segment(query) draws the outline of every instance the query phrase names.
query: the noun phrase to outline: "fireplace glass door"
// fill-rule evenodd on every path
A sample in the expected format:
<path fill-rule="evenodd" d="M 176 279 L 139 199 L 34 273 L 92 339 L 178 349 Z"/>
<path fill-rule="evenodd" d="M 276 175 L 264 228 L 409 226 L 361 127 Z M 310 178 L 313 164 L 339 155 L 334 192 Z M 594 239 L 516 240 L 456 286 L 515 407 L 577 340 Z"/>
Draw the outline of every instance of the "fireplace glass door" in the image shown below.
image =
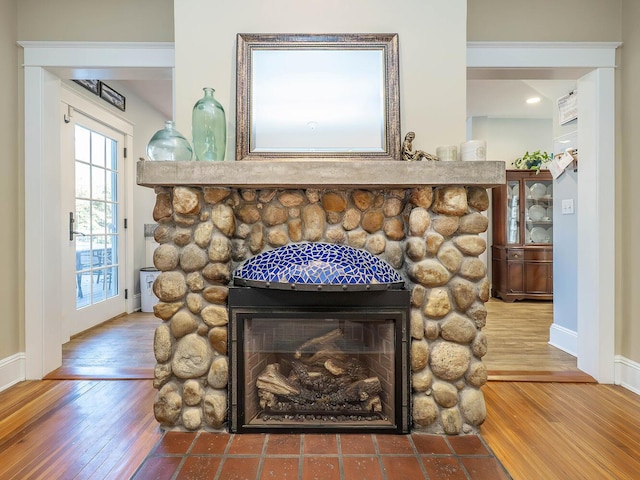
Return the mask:
<path fill-rule="evenodd" d="M 343 305 L 331 305 L 331 299 L 339 297 L 372 297 L 361 292 L 348 294 L 299 292 L 289 293 L 289 302 L 317 297 L 309 306 L 294 305 L 234 307 L 230 298 L 232 338 L 231 348 L 232 360 L 231 431 L 339 431 L 360 430 L 401 433 L 407 430 L 407 401 L 408 395 L 406 326 L 408 305 L 407 291 L 377 293 L 379 298 L 389 294 L 402 302 L 401 306 L 372 306 L 364 303 L 358 307 Z M 246 294 L 257 289 L 235 289 Z"/>

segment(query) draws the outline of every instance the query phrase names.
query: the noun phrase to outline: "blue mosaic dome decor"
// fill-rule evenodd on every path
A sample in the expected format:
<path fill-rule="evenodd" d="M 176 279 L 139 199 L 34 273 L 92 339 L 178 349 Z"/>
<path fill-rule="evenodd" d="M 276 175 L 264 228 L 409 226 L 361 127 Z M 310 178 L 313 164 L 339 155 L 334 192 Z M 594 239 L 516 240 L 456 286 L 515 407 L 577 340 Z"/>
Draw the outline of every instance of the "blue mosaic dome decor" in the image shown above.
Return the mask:
<path fill-rule="evenodd" d="M 404 281 L 400 274 L 388 264 L 367 251 L 354 248 L 349 246 L 316 242 L 291 244 L 262 253 L 248 260 L 234 272 L 234 285 L 279 289 L 343 291 L 348 290 L 380 290 L 404 288 Z"/>

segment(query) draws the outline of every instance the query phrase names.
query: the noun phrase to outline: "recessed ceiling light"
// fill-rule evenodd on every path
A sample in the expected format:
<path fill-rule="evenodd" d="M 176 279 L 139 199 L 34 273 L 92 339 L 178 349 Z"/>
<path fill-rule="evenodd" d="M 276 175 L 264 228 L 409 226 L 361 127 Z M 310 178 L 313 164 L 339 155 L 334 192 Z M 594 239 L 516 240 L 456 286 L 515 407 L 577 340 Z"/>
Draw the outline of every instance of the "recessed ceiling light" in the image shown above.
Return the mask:
<path fill-rule="evenodd" d="M 540 102 L 541 100 L 541 98 L 539 97 L 530 97 L 532 98 L 528 98 L 526 101 L 527 104 L 535 104 Z"/>

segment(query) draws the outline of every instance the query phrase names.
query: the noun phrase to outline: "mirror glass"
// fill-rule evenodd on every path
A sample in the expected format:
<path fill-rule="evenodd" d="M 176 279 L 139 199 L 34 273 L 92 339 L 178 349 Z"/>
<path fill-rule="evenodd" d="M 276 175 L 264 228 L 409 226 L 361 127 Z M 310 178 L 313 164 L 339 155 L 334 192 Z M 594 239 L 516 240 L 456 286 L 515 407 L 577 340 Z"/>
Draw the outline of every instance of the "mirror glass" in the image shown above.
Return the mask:
<path fill-rule="evenodd" d="M 292 159 L 399 159 L 399 119 L 397 75 L 397 35 L 267 35 L 239 34 L 238 39 L 238 57 L 237 160 Z"/>

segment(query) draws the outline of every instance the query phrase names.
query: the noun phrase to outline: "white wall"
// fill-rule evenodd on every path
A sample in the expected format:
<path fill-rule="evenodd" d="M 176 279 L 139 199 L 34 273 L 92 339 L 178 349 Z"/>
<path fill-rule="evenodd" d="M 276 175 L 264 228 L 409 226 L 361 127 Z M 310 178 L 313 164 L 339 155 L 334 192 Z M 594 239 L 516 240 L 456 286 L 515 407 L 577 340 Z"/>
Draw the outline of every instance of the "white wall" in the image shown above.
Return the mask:
<path fill-rule="evenodd" d="M 553 224 L 554 234 L 554 263 L 553 267 L 554 289 L 553 323 L 550 329 L 550 343 L 555 346 L 573 355 L 577 355 L 578 320 L 577 315 L 578 307 L 577 303 L 578 289 L 577 281 L 578 263 L 578 178 L 579 172 L 575 172 L 571 165 L 563 174 L 554 181 L 554 205 Z M 559 125 L 557 109 L 554 109 L 554 153 L 560 153 L 568 148 L 578 148 L 577 124 L 579 120 L 575 120 L 564 125 Z M 574 200 L 574 214 L 562 214 L 562 200 Z"/>
<path fill-rule="evenodd" d="M 487 160 L 506 161 L 506 168 L 513 168 L 512 164 L 515 159 L 522 156 L 527 151 L 543 150 L 551 153 L 553 146 L 553 119 L 528 119 L 506 118 L 472 117 L 471 122 L 470 138 L 477 139 L 483 139 L 487 141 Z"/>
<path fill-rule="evenodd" d="M 554 224 L 553 248 L 554 258 L 553 270 L 554 282 L 554 295 L 553 324 L 550 331 L 550 343 L 574 355 L 577 353 L 577 273 L 578 269 L 577 260 L 577 237 L 578 233 L 577 216 L 577 208 L 578 174 L 571 166 L 559 177 L 553 182 L 554 188 L 554 212 L 553 216 Z M 573 199 L 575 207 L 574 214 L 562 215 L 562 200 Z"/>
<path fill-rule="evenodd" d="M 191 131 L 191 107 L 202 95 L 202 87 L 210 86 L 216 89 L 216 97 L 226 111 L 228 122 L 227 159 L 235 159 L 235 50 L 237 33 L 398 33 L 399 40 L 402 137 L 410 129 L 416 133 L 414 147 L 435 153 L 435 146 L 442 144 L 459 144 L 465 138 L 466 84 L 466 0 L 399 0 L 395 2 L 384 0 L 328 0 L 321 2 L 293 0 L 248 0 L 241 2 L 213 2 L 206 0 L 181 0 L 174 2 L 175 33 L 176 97 L 176 126 L 182 133 Z"/>

